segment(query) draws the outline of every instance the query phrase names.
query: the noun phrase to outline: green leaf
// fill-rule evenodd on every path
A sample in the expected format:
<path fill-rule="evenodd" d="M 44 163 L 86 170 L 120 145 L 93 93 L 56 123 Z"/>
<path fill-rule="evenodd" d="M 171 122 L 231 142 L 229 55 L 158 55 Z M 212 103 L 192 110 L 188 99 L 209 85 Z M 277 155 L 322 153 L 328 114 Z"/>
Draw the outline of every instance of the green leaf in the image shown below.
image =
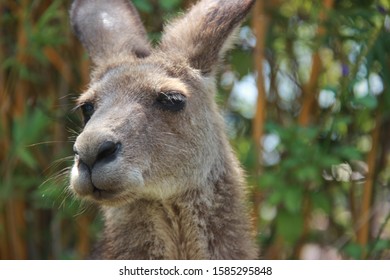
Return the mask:
<path fill-rule="evenodd" d="M 348 256 L 354 259 L 361 259 L 363 251 L 363 247 L 359 244 L 354 243 L 350 243 L 345 246 L 343 250 Z"/>
<path fill-rule="evenodd" d="M 275 191 L 273 192 L 269 195 L 269 196 L 267 200 L 271 205 L 278 205 L 283 199 L 283 193 L 280 191 Z"/>
<path fill-rule="evenodd" d="M 328 196 L 324 193 L 316 192 L 314 192 L 310 194 L 312 202 L 312 205 L 316 208 L 323 210 L 326 214 L 330 214 L 332 209 L 331 201 L 330 200 Z"/>
<path fill-rule="evenodd" d="M 303 194 L 302 189 L 301 189 L 297 187 L 289 187 L 285 189 L 284 193 L 284 197 L 283 201 L 287 211 L 291 213 L 298 213 L 302 206 L 302 202 Z"/>
<path fill-rule="evenodd" d="M 314 164 L 303 166 L 297 170 L 295 175 L 299 182 L 316 181 L 320 178 L 320 172 L 318 169 L 318 168 L 315 163 Z"/>
<path fill-rule="evenodd" d="M 303 229 L 303 220 L 302 215 L 299 215 L 287 212 L 282 210 L 277 216 L 276 221 L 276 228 L 279 235 L 283 237 L 285 241 L 291 244 L 293 244 L 297 241 L 301 234 Z"/>
<path fill-rule="evenodd" d="M 149 13 L 149 14 L 153 12 L 153 7 L 149 0 L 133 0 L 133 2 L 137 9 L 141 11 L 142 12 Z"/>
<path fill-rule="evenodd" d="M 267 172 L 269 173 L 262 174 L 259 179 L 259 186 L 264 189 L 267 188 L 271 188 L 276 185 L 278 180 L 276 176 L 277 175 L 272 172 Z"/>
<path fill-rule="evenodd" d="M 390 247 L 390 240 L 379 239 L 373 244 L 372 245 L 372 251 L 373 253 L 377 253 L 382 251 L 384 250 L 388 250 Z"/>
<path fill-rule="evenodd" d="M 238 72 L 241 77 L 246 75 L 252 71 L 253 67 L 253 60 L 252 53 L 240 50 L 234 50 L 231 55 L 230 57 L 230 61 L 234 71 Z"/>
<path fill-rule="evenodd" d="M 335 149 L 335 153 L 339 155 L 339 157 L 345 160 L 356 160 L 361 159 L 361 153 L 357 148 L 350 146 L 342 146 Z"/>
<path fill-rule="evenodd" d="M 159 0 L 159 3 L 163 10 L 170 11 L 176 8 L 181 4 L 182 0 Z"/>
<path fill-rule="evenodd" d="M 376 97 L 372 95 L 368 94 L 366 96 L 359 98 L 354 98 L 353 101 L 354 105 L 360 105 L 370 110 L 375 109 L 378 107 L 378 101 Z"/>
<path fill-rule="evenodd" d="M 46 28 L 50 28 L 50 21 L 51 21 L 57 17 L 58 17 L 59 6 L 60 6 L 62 1 L 60 0 L 54 0 L 56 1 L 52 1 L 52 3 L 50 5 L 41 16 L 40 16 L 36 25 L 36 28 L 41 31 L 45 31 Z M 55 36 L 60 38 L 61 37 L 56 34 L 58 36 Z"/>
<path fill-rule="evenodd" d="M 19 147 L 19 148 L 17 151 L 17 155 L 22 161 L 24 163 L 29 167 L 32 169 L 36 167 L 37 166 L 37 162 L 33 156 L 31 154 L 26 148 Z"/>

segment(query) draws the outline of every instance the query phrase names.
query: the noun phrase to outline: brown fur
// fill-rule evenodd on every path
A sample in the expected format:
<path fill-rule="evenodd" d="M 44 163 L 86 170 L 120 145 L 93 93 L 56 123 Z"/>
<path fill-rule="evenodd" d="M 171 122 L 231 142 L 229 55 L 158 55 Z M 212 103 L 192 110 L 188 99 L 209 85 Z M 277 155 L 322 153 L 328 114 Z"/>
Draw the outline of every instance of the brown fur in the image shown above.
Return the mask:
<path fill-rule="evenodd" d="M 215 88 L 214 79 L 217 66 L 224 53 L 231 44 L 231 34 L 248 12 L 254 0 L 202 0 L 185 15 L 167 26 L 160 45 L 153 50 L 148 44 L 139 17 L 131 3 L 124 0 L 75 0 L 71 10 L 71 21 L 77 35 L 88 51 L 95 65 L 90 88 L 78 98 L 80 106 L 93 103 L 94 113 L 75 142 L 76 157 L 71 176 L 71 189 L 80 196 L 101 204 L 105 219 L 105 228 L 103 236 L 93 257 L 107 259 L 253 259 L 257 257 L 257 249 L 252 235 L 248 212 L 245 203 L 245 186 L 242 172 L 225 136 L 223 122 L 214 100 Z M 178 111 L 163 110 L 157 101 L 161 93 L 178 92 L 186 101 L 185 107 Z M 117 148 L 107 149 L 102 148 L 107 141 L 118 144 Z"/>

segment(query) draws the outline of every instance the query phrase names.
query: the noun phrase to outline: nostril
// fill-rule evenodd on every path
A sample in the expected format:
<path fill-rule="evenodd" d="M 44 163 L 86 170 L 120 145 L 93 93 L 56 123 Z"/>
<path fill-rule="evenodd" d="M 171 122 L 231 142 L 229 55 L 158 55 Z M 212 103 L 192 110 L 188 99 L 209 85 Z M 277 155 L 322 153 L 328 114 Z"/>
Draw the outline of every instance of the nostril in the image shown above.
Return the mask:
<path fill-rule="evenodd" d="M 96 162 L 104 160 L 109 161 L 114 159 L 121 145 L 120 143 L 116 143 L 111 141 L 105 141 L 105 142 L 101 144 L 98 150 L 97 159 L 96 157 Z"/>

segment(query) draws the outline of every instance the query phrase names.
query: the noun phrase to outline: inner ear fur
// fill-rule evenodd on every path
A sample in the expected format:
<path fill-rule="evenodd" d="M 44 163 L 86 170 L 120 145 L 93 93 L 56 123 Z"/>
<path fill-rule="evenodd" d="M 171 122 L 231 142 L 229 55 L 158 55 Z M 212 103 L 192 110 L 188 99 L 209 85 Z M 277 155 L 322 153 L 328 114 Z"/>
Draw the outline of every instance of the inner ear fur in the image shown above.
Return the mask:
<path fill-rule="evenodd" d="M 72 26 L 77 36 L 84 46 L 95 64 L 103 63 L 107 60 L 120 54 L 126 54 L 138 57 L 145 57 L 150 55 L 151 49 L 150 45 L 147 39 L 147 35 L 138 13 L 132 3 L 128 0 L 75 0 L 72 4 L 70 12 L 70 17 Z"/>
<path fill-rule="evenodd" d="M 161 40 L 160 47 L 164 52 L 182 55 L 187 59 L 191 67 L 199 70 L 205 75 L 211 74 L 225 53 L 232 44 L 231 36 L 239 25 L 249 12 L 255 0 L 201 0 L 194 6 L 182 17 L 174 21 L 167 26 Z"/>

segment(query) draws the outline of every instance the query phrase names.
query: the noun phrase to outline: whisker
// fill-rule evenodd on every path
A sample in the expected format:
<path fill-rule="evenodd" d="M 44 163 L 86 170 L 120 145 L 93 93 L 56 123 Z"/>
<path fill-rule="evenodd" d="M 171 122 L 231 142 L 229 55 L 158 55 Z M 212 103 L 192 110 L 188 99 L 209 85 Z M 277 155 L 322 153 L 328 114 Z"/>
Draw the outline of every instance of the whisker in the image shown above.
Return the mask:
<path fill-rule="evenodd" d="M 63 157 L 65 158 L 58 159 L 54 161 L 46 168 L 42 171 L 42 174 L 44 174 L 48 172 L 48 171 L 52 169 L 56 169 L 57 167 L 63 163 L 69 163 L 73 162 L 73 156 L 69 156 L 67 157 Z M 72 168 L 69 166 L 67 166 L 67 168 Z"/>
<path fill-rule="evenodd" d="M 51 176 L 39 185 L 38 188 L 41 188 L 50 182 L 53 182 L 58 183 L 59 181 L 59 179 L 64 178 L 69 172 L 71 168 L 69 167 L 65 167 L 67 168 L 64 168 L 53 175 Z"/>
<path fill-rule="evenodd" d="M 29 145 L 26 146 L 26 148 L 36 147 L 37 146 L 42 145 L 55 144 L 64 143 L 68 143 L 71 141 L 43 141 L 45 142 L 40 142 Z"/>

